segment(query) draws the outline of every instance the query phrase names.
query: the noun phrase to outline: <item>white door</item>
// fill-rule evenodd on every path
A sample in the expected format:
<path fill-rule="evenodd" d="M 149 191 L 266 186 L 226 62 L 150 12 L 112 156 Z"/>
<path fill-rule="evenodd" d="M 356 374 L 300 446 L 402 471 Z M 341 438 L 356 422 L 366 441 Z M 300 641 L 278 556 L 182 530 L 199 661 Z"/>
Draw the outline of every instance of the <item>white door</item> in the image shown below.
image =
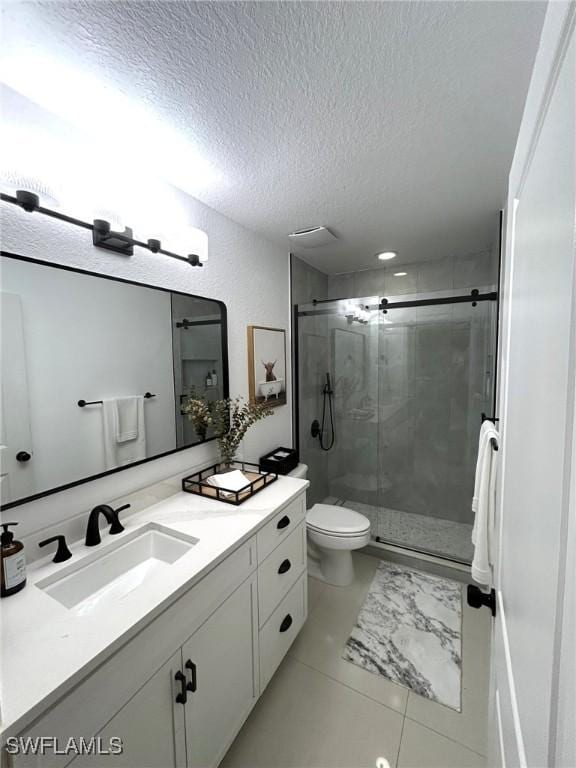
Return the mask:
<path fill-rule="evenodd" d="M 34 465 L 30 424 L 28 383 L 22 307 L 21 300 L 18 295 L 2 292 L 1 297 L 1 358 L 2 362 L 0 432 L 0 491 L 3 503 L 30 495 L 34 492 Z"/>
<path fill-rule="evenodd" d="M 218 765 L 249 713 L 258 695 L 256 675 L 257 633 L 257 607 L 256 576 L 254 575 L 236 590 L 212 615 L 182 648 L 183 663 L 191 685 L 185 709 L 186 725 L 187 765 L 191 768 L 212 768 Z"/>
<path fill-rule="evenodd" d="M 184 768 L 186 756 L 184 717 L 185 705 L 175 700 L 181 692 L 181 684 L 174 677 L 181 669 L 181 654 L 180 650 L 158 670 L 120 711 L 115 715 L 98 735 L 103 749 L 112 751 L 111 755 L 96 754 L 89 756 L 77 757 L 72 763 L 73 768 L 102 768 L 106 766 L 113 768 Z M 118 746 L 117 739 L 122 740 L 121 753 L 117 753 Z"/>
<path fill-rule="evenodd" d="M 575 5 L 562 2 L 549 4 L 510 177 L 507 206 L 502 309 L 499 413 L 502 436 L 500 481 L 498 492 L 495 573 L 497 612 L 494 629 L 492 695 L 491 766 L 576 766 L 575 735 L 574 644 L 567 648 L 568 615 L 563 607 L 575 601 L 573 560 L 568 572 L 569 530 L 574 531 L 574 500 L 569 491 L 574 485 L 571 454 L 574 435 L 575 324 L 574 253 L 575 217 Z"/>

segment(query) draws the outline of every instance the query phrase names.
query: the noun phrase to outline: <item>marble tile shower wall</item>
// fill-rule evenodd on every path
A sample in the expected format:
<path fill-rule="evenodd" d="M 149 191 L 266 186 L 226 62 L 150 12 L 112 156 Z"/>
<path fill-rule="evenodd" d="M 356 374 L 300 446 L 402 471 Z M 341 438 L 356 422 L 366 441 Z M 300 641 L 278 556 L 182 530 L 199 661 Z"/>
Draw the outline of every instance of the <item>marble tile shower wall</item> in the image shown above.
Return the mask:
<path fill-rule="evenodd" d="M 328 298 L 360 297 L 374 295 L 387 296 L 444 290 L 459 290 L 497 284 L 498 267 L 496 254 L 489 250 L 471 254 L 408 264 L 328 276 Z M 404 271 L 408 274 L 403 277 L 394 277 L 394 272 Z"/>

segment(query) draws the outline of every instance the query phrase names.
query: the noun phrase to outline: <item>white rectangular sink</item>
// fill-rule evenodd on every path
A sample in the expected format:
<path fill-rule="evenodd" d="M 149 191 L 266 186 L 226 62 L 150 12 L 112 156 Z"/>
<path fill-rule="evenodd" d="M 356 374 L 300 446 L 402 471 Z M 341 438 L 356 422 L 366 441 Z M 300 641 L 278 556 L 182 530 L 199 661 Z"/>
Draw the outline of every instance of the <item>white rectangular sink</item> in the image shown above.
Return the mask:
<path fill-rule="evenodd" d="M 150 580 L 158 577 L 197 543 L 198 539 L 172 530 L 156 523 L 149 523 L 116 541 L 99 547 L 84 559 L 37 583 L 37 586 L 63 605 L 80 615 L 85 615 L 112 602 L 117 602 Z"/>

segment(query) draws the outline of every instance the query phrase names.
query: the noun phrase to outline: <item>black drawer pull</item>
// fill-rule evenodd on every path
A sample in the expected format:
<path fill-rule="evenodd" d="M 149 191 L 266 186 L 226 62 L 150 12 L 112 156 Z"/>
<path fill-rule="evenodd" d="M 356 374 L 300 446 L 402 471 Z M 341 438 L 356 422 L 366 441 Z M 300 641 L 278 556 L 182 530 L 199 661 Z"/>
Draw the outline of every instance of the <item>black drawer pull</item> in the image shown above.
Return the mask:
<path fill-rule="evenodd" d="M 291 563 L 289 559 L 285 559 L 280 565 L 278 569 L 278 574 L 283 574 L 289 571 L 291 567 Z"/>
<path fill-rule="evenodd" d="M 293 622 L 293 620 L 290 614 L 288 614 L 283 620 L 280 626 L 280 632 L 282 633 L 287 631 L 291 626 Z"/>
<path fill-rule="evenodd" d="M 286 528 L 290 523 L 290 518 L 286 515 L 281 518 L 277 524 L 277 529 L 281 530 L 282 529 Z"/>
<path fill-rule="evenodd" d="M 196 664 L 189 659 L 185 662 L 185 667 L 191 671 L 191 681 L 187 685 L 187 690 L 192 692 L 196 692 L 197 688 L 197 671 Z"/>
<path fill-rule="evenodd" d="M 180 671 L 175 673 L 175 680 L 181 682 L 181 693 L 177 694 L 176 698 L 176 702 L 184 705 L 187 701 L 186 686 L 186 678 L 184 674 Z"/>

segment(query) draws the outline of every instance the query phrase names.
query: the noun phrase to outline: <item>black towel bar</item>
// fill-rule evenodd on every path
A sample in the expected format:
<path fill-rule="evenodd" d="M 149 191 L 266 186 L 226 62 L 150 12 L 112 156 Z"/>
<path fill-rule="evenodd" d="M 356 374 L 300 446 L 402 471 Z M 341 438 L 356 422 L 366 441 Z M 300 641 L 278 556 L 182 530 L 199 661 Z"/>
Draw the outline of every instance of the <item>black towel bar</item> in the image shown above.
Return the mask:
<path fill-rule="evenodd" d="M 89 401 L 82 399 L 77 402 L 77 404 L 80 408 L 84 408 L 85 406 L 92 405 L 103 404 L 103 400 Z M 156 397 L 156 394 L 151 393 L 147 392 L 142 396 L 146 399 L 148 399 Z"/>

